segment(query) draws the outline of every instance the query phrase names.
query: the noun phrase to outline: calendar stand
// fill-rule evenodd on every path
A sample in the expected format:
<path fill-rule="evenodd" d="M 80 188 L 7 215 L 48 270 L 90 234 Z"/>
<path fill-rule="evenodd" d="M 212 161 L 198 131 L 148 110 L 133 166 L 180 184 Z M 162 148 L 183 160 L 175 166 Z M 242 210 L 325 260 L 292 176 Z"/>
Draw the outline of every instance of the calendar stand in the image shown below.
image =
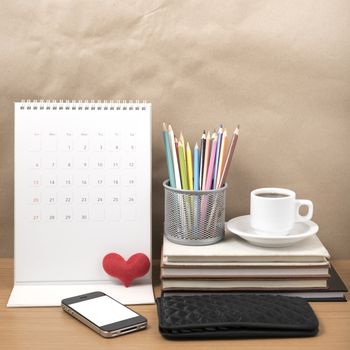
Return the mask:
<path fill-rule="evenodd" d="M 136 281 L 127 289 L 122 283 L 107 276 L 102 267 L 102 259 L 108 253 L 115 252 L 127 259 L 135 253 L 143 253 L 151 259 L 151 104 L 144 102 L 83 102 L 30 101 L 15 103 L 15 284 L 8 303 L 8 307 L 29 306 L 58 306 L 63 298 L 99 290 L 108 294 L 125 304 L 154 303 L 151 272 Z"/>

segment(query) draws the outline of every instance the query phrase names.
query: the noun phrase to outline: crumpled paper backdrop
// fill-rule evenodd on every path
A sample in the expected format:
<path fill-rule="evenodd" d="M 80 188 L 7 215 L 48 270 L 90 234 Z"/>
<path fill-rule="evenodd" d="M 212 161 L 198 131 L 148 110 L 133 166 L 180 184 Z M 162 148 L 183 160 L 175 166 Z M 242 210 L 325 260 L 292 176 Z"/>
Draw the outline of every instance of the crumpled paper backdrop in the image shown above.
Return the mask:
<path fill-rule="evenodd" d="M 228 182 L 226 219 L 249 213 L 249 194 L 252 189 L 265 186 L 285 187 L 295 190 L 299 198 L 311 199 L 315 206 L 314 221 L 320 225 L 319 235 L 334 258 L 350 258 L 350 160 L 350 3 L 346 1 L 280 1 L 86 1 L 56 0 L 31 2 L 10 0 L 1 2 L 0 19 L 0 73 L 1 211 L 0 256 L 13 256 L 13 102 L 23 99 L 144 99 L 153 102 L 153 257 L 159 258 L 162 238 L 163 206 L 162 180 L 167 177 L 161 131 L 161 121 L 171 123 L 178 134 L 181 130 L 192 145 L 199 139 L 202 129 L 213 129 L 223 122 L 231 136 L 237 123 L 241 124 L 241 132 Z"/>

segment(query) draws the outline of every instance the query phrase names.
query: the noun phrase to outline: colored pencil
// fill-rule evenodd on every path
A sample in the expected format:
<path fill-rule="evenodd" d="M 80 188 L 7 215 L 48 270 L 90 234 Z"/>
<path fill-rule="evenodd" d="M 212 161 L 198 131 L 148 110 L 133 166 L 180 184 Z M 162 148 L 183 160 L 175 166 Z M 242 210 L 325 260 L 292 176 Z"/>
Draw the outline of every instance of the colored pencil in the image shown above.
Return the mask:
<path fill-rule="evenodd" d="M 188 184 L 189 190 L 193 190 L 193 173 L 192 156 L 191 149 L 189 144 L 187 141 L 186 152 L 186 158 L 187 168 L 188 180 Z"/>
<path fill-rule="evenodd" d="M 205 189 L 207 190 L 211 190 L 212 188 L 213 177 L 215 162 L 216 153 L 217 143 L 217 134 L 214 132 L 212 135 L 212 141 L 210 159 L 210 163 L 209 161 L 207 176 Z"/>
<path fill-rule="evenodd" d="M 202 184 L 201 189 L 205 191 L 207 173 L 209 161 L 210 154 L 211 138 L 209 130 L 206 137 L 205 153 L 204 156 L 204 160 L 202 172 Z"/>
<path fill-rule="evenodd" d="M 230 166 L 233 156 L 234 151 L 237 143 L 239 132 L 239 125 L 238 125 L 235 130 L 234 133 L 233 137 L 232 137 L 228 152 L 223 170 L 221 178 L 220 177 L 219 188 L 220 188 L 224 185 L 229 171 Z"/>
<path fill-rule="evenodd" d="M 197 191 L 200 189 L 200 180 L 199 182 L 200 174 L 200 170 L 199 172 L 200 166 L 200 161 L 198 144 L 196 142 L 194 149 L 194 159 L 193 163 L 194 163 L 193 167 L 194 171 L 194 190 Z"/>
<path fill-rule="evenodd" d="M 179 142 L 180 140 L 184 148 L 184 157 L 186 163 L 186 146 L 184 138 L 182 132 L 180 132 Z"/>
<path fill-rule="evenodd" d="M 184 146 L 182 143 L 182 141 L 179 141 L 178 144 L 178 153 L 179 157 L 180 171 L 182 184 L 182 188 L 183 190 L 187 190 L 189 189 L 188 184 L 187 173 L 185 157 L 185 151 Z"/>
<path fill-rule="evenodd" d="M 164 122 L 163 123 L 163 136 L 165 148 L 166 158 L 168 174 L 169 178 L 170 186 L 175 188 L 176 187 L 174 171 L 173 163 L 170 146 L 169 137 L 168 131 Z"/>
<path fill-rule="evenodd" d="M 179 159 L 178 145 L 179 143 L 177 137 L 174 135 L 175 144 L 176 154 L 179 169 L 180 179 L 180 189 L 184 188 L 181 186 L 183 186 L 181 176 L 180 162 Z"/>
<path fill-rule="evenodd" d="M 217 182 L 219 181 L 218 176 L 218 168 L 220 156 L 221 144 L 222 137 L 223 131 L 222 125 L 221 125 L 218 132 L 216 149 L 215 160 L 213 178 L 213 185 L 212 189 L 216 189 Z"/>
<path fill-rule="evenodd" d="M 170 145 L 172 156 L 173 166 L 175 178 L 175 185 L 177 189 L 181 189 L 181 181 L 180 177 L 178 161 L 176 148 L 175 143 L 175 139 L 173 130 L 170 124 L 168 127 L 168 131 L 169 135 Z"/>
<path fill-rule="evenodd" d="M 200 153 L 199 176 L 199 191 L 202 187 L 203 171 L 204 163 L 205 147 L 206 141 L 206 137 L 205 130 L 203 130 L 203 133 L 201 138 L 200 149 Z"/>
<path fill-rule="evenodd" d="M 223 169 L 227 147 L 227 131 L 225 128 L 222 135 L 221 145 L 220 156 L 218 170 L 216 186 L 216 190 L 217 189 L 219 188 L 219 184 Z"/>

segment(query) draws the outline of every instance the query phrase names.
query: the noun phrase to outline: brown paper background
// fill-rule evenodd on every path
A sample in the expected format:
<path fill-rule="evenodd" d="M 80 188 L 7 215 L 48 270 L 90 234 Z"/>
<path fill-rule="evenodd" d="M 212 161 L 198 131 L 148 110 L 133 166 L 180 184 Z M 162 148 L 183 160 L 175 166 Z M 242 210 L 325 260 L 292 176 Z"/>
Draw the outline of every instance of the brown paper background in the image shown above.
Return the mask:
<path fill-rule="evenodd" d="M 237 123 L 241 124 L 241 132 L 228 182 L 226 219 L 249 213 L 249 194 L 252 189 L 265 186 L 285 187 L 295 190 L 299 198 L 312 199 L 315 207 L 314 221 L 320 225 L 319 235 L 334 258 L 350 258 L 350 151 L 350 1 L 338 1 L 99 1 L 57 0 L 28 2 L 30 1 L 1 1 L 0 12 L 0 90 L 1 214 L 0 257 L 13 256 L 13 101 L 25 99 L 147 99 L 153 103 L 153 257 L 159 257 L 162 238 L 163 204 L 162 181 L 166 176 L 161 130 L 161 121 L 171 123 L 178 134 L 182 130 L 191 143 L 199 139 L 202 129 L 213 129 L 223 122 L 231 135 Z"/>

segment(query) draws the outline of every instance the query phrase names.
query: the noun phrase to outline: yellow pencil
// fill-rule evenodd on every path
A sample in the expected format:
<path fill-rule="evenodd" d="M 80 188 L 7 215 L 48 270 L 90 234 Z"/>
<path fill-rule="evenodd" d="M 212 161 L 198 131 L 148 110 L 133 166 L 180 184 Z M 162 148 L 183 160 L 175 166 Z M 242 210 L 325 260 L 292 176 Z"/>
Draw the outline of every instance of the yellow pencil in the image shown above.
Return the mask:
<path fill-rule="evenodd" d="M 217 190 L 219 188 L 219 184 L 221 177 L 225 160 L 225 158 L 227 147 L 227 130 L 225 129 L 222 136 L 221 146 L 220 153 L 219 164 L 218 169 L 218 173 L 217 177 L 218 179 L 216 185 Z"/>
<path fill-rule="evenodd" d="M 185 144 L 186 146 L 185 142 L 182 132 L 180 132 L 179 142 L 180 140 L 182 144 L 184 149 L 184 157 L 186 163 L 186 155 Z"/>
<path fill-rule="evenodd" d="M 182 189 L 187 190 L 189 189 L 188 184 L 187 173 L 185 157 L 185 153 L 184 146 L 180 140 L 179 139 L 178 147 L 179 159 L 180 167 L 180 171 L 182 183 Z"/>
<path fill-rule="evenodd" d="M 186 153 L 187 168 L 188 176 L 188 181 L 189 189 L 192 190 L 193 190 L 193 175 L 192 160 L 192 156 L 191 149 L 189 143 L 190 142 L 187 142 Z"/>

